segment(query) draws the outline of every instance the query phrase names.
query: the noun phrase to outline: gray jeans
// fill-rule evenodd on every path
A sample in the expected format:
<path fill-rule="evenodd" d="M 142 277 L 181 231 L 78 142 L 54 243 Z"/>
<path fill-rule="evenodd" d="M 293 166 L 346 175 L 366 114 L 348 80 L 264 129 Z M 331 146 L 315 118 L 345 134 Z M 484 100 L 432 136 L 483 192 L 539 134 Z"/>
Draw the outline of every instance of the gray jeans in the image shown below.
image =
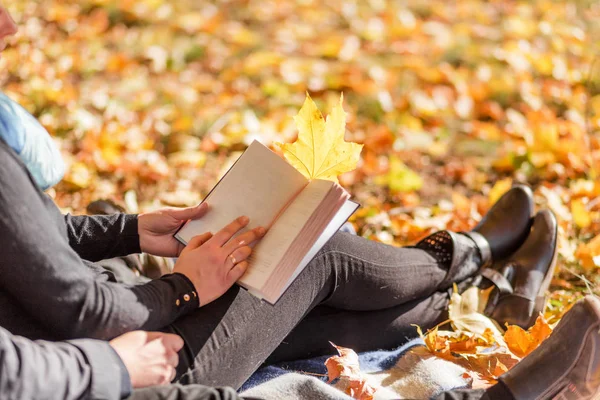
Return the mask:
<path fill-rule="evenodd" d="M 413 323 L 425 328 L 433 326 L 446 318 L 449 297 L 446 289 L 455 281 L 464 280 L 479 269 L 479 252 L 469 238 L 459 236 L 465 242 L 456 248 L 462 252 L 460 269 L 437 262 L 434 256 L 418 248 L 401 248 L 390 246 L 345 233 L 337 233 L 313 259 L 274 306 L 263 302 L 236 286 L 219 299 L 178 320 L 165 330 L 181 335 L 186 344 L 180 354 L 177 380 L 182 384 L 198 383 L 211 386 L 228 386 L 239 388 L 255 370 L 265 363 L 298 359 L 333 353 L 329 341 L 361 351 L 395 347 L 416 334 Z"/>
<path fill-rule="evenodd" d="M 414 247 L 393 247 L 345 233 L 337 233 L 308 265 L 274 306 L 263 302 L 236 286 L 215 301 L 176 321 L 164 330 L 180 335 L 186 341 L 180 357 L 176 380 L 184 385 L 199 384 L 212 387 L 229 386 L 238 389 L 262 364 L 310 357 L 332 353 L 331 341 L 339 345 L 352 348 L 358 352 L 399 346 L 406 339 L 417 335 L 411 324 L 417 324 L 426 329 L 446 319 L 449 296 L 448 288 L 452 282 L 461 282 L 478 271 L 480 262 L 478 250 L 470 240 L 462 235 L 454 250 L 460 252 L 460 267 L 452 266 L 437 261 L 435 255 Z M 186 387 L 172 385 L 172 389 L 160 389 L 167 396 L 154 398 L 186 398 L 185 393 L 194 391 L 194 385 Z M 481 398 L 482 393 L 473 390 L 471 399 Z"/>

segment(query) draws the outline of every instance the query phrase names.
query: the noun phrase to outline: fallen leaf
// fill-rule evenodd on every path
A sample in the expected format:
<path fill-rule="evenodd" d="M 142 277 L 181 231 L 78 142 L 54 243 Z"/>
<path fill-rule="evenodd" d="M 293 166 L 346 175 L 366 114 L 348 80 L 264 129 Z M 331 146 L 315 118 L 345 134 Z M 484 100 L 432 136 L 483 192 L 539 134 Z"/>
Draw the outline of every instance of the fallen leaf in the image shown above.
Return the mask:
<path fill-rule="evenodd" d="M 391 156 L 389 162 L 389 170 L 385 175 L 377 177 L 375 181 L 376 184 L 388 186 L 393 193 L 400 193 L 409 192 L 421 189 L 423 185 L 423 179 L 415 172 L 407 166 L 396 156 Z"/>
<path fill-rule="evenodd" d="M 588 271 L 592 271 L 596 268 L 600 267 L 600 235 L 598 235 L 590 241 L 586 243 L 581 243 L 578 247 L 575 253 L 575 257 L 581 262 L 583 267 Z"/>
<path fill-rule="evenodd" d="M 361 373 L 359 363 L 358 356 L 353 350 L 336 345 L 330 342 L 335 347 L 340 356 L 332 356 L 325 361 L 325 365 L 328 373 L 329 382 L 339 378 L 340 382 L 338 384 L 347 394 L 357 400 L 372 400 L 377 388 L 370 381 L 367 376 Z"/>
<path fill-rule="evenodd" d="M 502 195 L 510 189 L 512 185 L 512 178 L 505 178 L 496 182 L 490 191 L 488 196 L 490 205 L 492 205 L 498 201 Z"/>
<path fill-rule="evenodd" d="M 325 361 L 325 364 L 330 382 L 342 376 L 350 377 L 358 375 L 360 371 L 358 356 L 352 349 L 345 348 L 331 343 L 333 347 L 335 347 L 339 354 L 339 356 L 332 356 Z"/>
<path fill-rule="evenodd" d="M 468 289 L 460 296 L 455 286 L 454 294 L 453 292 L 448 308 L 450 321 L 455 330 L 460 331 L 470 332 L 482 335 L 489 329 L 494 335 L 501 338 L 502 335 L 495 322 L 477 311 L 481 309 L 482 298 L 477 287 L 472 287 Z"/>
<path fill-rule="evenodd" d="M 575 224 L 580 228 L 586 228 L 590 226 L 592 221 L 590 214 L 582 200 L 583 199 L 576 199 L 571 202 L 571 211 Z"/>
<path fill-rule="evenodd" d="M 508 326 L 504 336 L 504 339 L 509 349 L 517 356 L 522 358 L 528 355 L 540 345 L 552 332 L 552 330 L 544 318 L 540 315 L 533 326 L 526 331 L 519 326 L 511 325 Z"/>

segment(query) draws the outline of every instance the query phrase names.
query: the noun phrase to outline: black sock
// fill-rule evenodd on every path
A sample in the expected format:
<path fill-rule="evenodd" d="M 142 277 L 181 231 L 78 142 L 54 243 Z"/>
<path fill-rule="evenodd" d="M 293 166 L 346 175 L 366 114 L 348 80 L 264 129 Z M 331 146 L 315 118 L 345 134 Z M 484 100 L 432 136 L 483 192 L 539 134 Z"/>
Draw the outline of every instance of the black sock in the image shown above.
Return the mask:
<path fill-rule="evenodd" d="M 452 283 L 461 282 L 478 272 L 481 266 L 482 262 L 479 249 L 474 240 L 465 235 L 454 233 L 445 230 L 436 232 L 419 242 L 416 247 L 422 249 L 428 253 L 437 261 L 439 265 L 448 270 L 448 274 L 445 280 L 440 285 L 440 287 L 449 287 Z"/>

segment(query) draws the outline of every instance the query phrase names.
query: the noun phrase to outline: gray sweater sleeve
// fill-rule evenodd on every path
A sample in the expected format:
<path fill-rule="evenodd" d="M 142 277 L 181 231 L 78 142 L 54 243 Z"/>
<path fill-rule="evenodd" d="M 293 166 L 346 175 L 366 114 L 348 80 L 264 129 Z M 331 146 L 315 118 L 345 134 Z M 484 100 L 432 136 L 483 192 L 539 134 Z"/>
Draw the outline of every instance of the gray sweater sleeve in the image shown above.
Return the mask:
<path fill-rule="evenodd" d="M 111 400 L 120 398 L 123 394 L 128 395 L 127 390 L 123 391 L 123 387 L 130 388 L 130 382 L 124 382 L 121 371 L 122 361 L 107 342 L 88 339 L 69 342 L 57 342 L 31 341 L 25 338 L 13 335 L 0 327 L 0 391 L 3 399 L 29 399 L 38 398 L 64 400 L 89 398 Z"/>
<path fill-rule="evenodd" d="M 97 261 L 141 252 L 139 240 L 137 215 L 129 214 L 96 215 L 92 216 L 75 216 L 68 214 L 64 216 L 64 218 L 68 234 L 69 244 L 81 258 L 91 261 Z"/>
<path fill-rule="evenodd" d="M 100 279 L 86 266 L 76 252 L 70 247 L 64 225 L 64 218 L 51 200 L 35 187 L 30 176 L 16 154 L 0 139 L 0 242 L 3 246 L 0 261 L 0 290 L 11 296 L 20 307 L 52 333 L 52 337 L 59 340 L 87 337 L 99 339 L 111 339 L 125 332 L 138 329 L 147 330 L 158 330 L 198 307 L 198 297 L 191 282 L 181 274 L 172 274 L 145 284 L 131 287 Z"/>

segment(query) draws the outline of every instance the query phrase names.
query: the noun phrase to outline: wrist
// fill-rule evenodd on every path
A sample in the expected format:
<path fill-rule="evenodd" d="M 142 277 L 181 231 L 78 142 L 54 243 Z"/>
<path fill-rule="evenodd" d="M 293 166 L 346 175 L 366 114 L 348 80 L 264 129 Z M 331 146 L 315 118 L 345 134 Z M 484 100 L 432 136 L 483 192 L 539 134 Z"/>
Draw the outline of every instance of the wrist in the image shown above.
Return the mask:
<path fill-rule="evenodd" d="M 175 271 L 171 274 L 175 277 L 177 277 L 183 282 L 187 289 L 184 292 L 180 300 L 180 304 L 184 304 L 189 303 L 197 307 L 201 307 L 200 301 L 199 294 L 197 290 L 197 287 L 193 281 L 186 275 L 179 272 Z"/>
<path fill-rule="evenodd" d="M 122 232 L 120 236 L 122 241 L 123 242 L 128 254 L 141 253 L 139 227 L 138 214 L 122 214 L 123 222 L 122 221 L 123 227 Z"/>
<path fill-rule="evenodd" d="M 128 397 L 131 393 L 133 389 L 131 377 L 123 359 L 122 360 L 121 355 L 113 345 L 110 345 L 110 347 L 116 356 L 115 358 L 119 361 L 118 362 L 121 378 L 121 388 L 120 386 L 121 399 Z"/>

